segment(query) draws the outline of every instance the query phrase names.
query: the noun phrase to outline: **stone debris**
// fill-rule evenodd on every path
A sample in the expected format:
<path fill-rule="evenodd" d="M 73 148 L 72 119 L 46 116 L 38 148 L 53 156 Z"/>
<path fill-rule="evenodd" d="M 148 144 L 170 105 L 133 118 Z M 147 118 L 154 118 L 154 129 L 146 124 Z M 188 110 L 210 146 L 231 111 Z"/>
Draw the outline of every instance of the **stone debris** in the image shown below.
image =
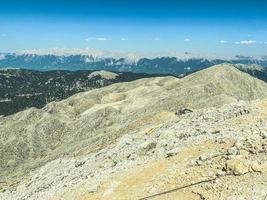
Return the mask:
<path fill-rule="evenodd" d="M 251 105 L 243 102 L 240 102 L 214 109 L 211 116 L 210 110 L 205 109 L 179 116 L 176 120 L 164 124 L 155 132 L 160 132 L 160 134 L 153 134 L 145 137 L 139 134 L 135 135 L 126 134 L 113 145 L 103 149 L 97 153 L 90 154 L 74 160 L 68 156 L 62 158 L 51 162 L 36 171 L 32 172 L 32 178 L 27 181 L 20 182 L 15 191 L 9 190 L 2 190 L 0 197 L 6 199 L 39 199 L 40 195 L 46 199 L 52 197 L 57 193 L 73 187 L 84 182 L 90 182 L 91 184 L 97 181 L 96 186 L 85 189 L 89 193 L 98 193 L 101 184 L 99 181 L 114 174 L 142 165 L 146 163 L 155 162 L 159 159 L 172 159 L 184 155 L 183 149 L 193 146 L 201 148 L 206 147 L 198 144 L 200 141 L 213 141 L 219 145 L 224 145 L 232 141 L 228 148 L 220 149 L 212 149 L 194 158 L 196 163 L 187 165 L 197 169 L 205 169 L 200 175 L 208 178 L 217 176 L 219 178 L 214 185 L 223 183 L 219 181 L 228 175 L 239 177 L 249 174 L 262 173 L 264 178 L 267 178 L 265 174 L 266 164 L 261 164 L 267 160 L 264 160 L 266 140 L 262 138 L 261 132 L 256 131 L 263 123 L 255 124 L 248 126 L 246 123 L 238 125 L 234 122 L 239 116 L 222 118 L 222 115 L 226 116 L 230 116 L 228 113 L 238 108 L 243 109 L 243 105 L 251 108 Z M 147 190 L 149 194 L 157 193 L 158 187 L 152 187 Z M 220 126 L 220 124 L 236 125 L 237 127 L 229 130 L 229 126 Z M 106 193 L 107 198 L 116 191 L 114 187 L 111 191 Z M 167 182 L 176 176 L 171 175 L 165 178 Z M 205 119 L 205 123 L 200 126 L 200 121 L 199 116 L 203 117 L 201 120 Z M 205 189 L 201 194 L 204 196 L 209 196 Z M 213 133 L 214 124 L 216 126 L 217 134 Z M 178 165 L 172 173 L 179 169 Z M 226 184 L 232 184 L 229 179 Z M 230 198 L 226 192 L 225 197 Z M 25 192 L 25 188 L 31 192 Z M 190 176 L 184 171 L 185 175 Z M 201 134 L 196 131 L 196 128 Z M 195 174 L 196 178 L 199 175 Z"/>

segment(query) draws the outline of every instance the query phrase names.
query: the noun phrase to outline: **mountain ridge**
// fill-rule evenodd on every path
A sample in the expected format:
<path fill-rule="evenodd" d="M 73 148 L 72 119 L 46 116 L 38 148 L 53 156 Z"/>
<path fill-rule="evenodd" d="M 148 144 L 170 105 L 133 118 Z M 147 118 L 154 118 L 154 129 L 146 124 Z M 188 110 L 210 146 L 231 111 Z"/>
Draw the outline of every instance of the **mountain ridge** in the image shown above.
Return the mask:
<path fill-rule="evenodd" d="M 32 162 L 33 165 L 49 160 L 45 155 L 55 152 L 54 155 L 60 155 L 68 145 L 68 151 L 79 148 L 86 144 L 92 144 L 92 149 L 101 147 L 113 142 L 124 133 L 128 131 L 139 131 L 138 127 L 133 128 L 132 123 L 142 124 L 141 129 L 144 125 L 143 120 L 147 118 L 153 124 L 153 115 L 158 116 L 158 121 L 174 116 L 174 113 L 183 108 L 198 109 L 208 107 L 218 106 L 240 100 L 248 100 L 267 98 L 267 84 L 248 75 L 228 65 L 220 65 L 193 74 L 182 79 L 178 79 L 173 77 L 162 77 L 142 79 L 131 82 L 121 83 L 117 83 L 106 87 L 77 94 L 60 102 L 54 102 L 50 103 L 42 109 L 36 109 L 32 108 L 1 119 L 0 131 L 2 135 L 2 148 L 7 149 L 1 152 L 6 152 L 9 147 L 17 147 L 22 149 L 11 151 L 9 149 L 10 154 L 2 154 L 1 166 L 2 170 L 25 165 L 22 163 Z M 4 142 L 3 138 L 7 138 L 11 130 L 19 137 L 14 140 L 6 140 L 9 142 Z M 42 160 L 35 163 L 34 159 L 38 158 Z M 10 156 L 12 157 L 9 163 L 6 159 Z M 79 138 L 80 143 L 73 142 Z M 211 79 L 210 74 L 215 74 Z M 100 137 L 102 139 L 97 142 Z"/>
<path fill-rule="evenodd" d="M 10 69 L 6 68 L 0 70 L 0 115 L 9 115 L 25 109 L 28 107 L 32 107 L 43 108 L 48 102 L 62 100 L 76 93 L 106 86 L 115 83 L 135 80 L 141 78 L 159 76 L 157 75 L 127 73 L 120 73 L 101 71 L 63 71 L 59 70 L 43 72 L 44 71 L 37 71 L 22 69 Z"/>

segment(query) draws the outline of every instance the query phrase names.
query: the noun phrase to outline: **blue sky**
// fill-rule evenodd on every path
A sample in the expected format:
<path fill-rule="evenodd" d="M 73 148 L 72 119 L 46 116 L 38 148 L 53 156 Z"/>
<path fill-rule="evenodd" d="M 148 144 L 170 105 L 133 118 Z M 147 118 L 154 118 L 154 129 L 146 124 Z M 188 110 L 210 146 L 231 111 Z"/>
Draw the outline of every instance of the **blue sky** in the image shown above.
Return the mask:
<path fill-rule="evenodd" d="M 236 0 L 213 1 L 203 0 L 153 0 L 115 0 L 41 0 L 0 0 L 0 51 L 4 52 L 38 48 L 90 48 L 120 51 L 170 51 L 206 53 L 229 55 L 267 55 L 267 1 L 261 0 L 246 1 Z"/>

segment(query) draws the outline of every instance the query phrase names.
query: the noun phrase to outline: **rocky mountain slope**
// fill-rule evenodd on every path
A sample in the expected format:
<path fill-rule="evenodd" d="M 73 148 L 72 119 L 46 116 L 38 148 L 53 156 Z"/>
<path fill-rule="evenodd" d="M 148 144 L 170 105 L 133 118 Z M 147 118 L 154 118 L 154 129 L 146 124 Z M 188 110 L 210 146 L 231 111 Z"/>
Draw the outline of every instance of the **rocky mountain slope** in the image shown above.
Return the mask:
<path fill-rule="evenodd" d="M 48 103 L 52 101 L 57 101 L 65 99 L 77 93 L 103 87 L 114 83 L 130 81 L 136 80 L 142 78 L 152 77 L 155 75 L 127 73 L 118 73 L 103 71 L 65 71 L 61 70 L 53 71 L 37 71 L 22 69 L 0 69 L 0 115 L 7 115 L 12 114 L 30 107 L 42 108 Z"/>
<path fill-rule="evenodd" d="M 263 199 L 267 188 L 266 159 L 266 133 L 267 105 L 266 100 L 256 100 L 267 98 L 267 84 L 244 73 L 229 65 L 220 65 L 200 71 L 181 79 L 170 77 L 162 77 L 143 79 L 127 83 L 120 83 L 82 93 L 77 94 L 63 101 L 50 103 L 44 108 L 39 110 L 33 108 L 11 116 L 0 118 L 0 158 L 1 188 L 0 199 L 140 199 L 146 197 L 157 199 L 219 199 L 237 199 Z"/>
<path fill-rule="evenodd" d="M 243 72 L 247 73 L 252 76 L 256 78 L 264 81 L 267 82 L 267 68 L 256 64 L 232 64 L 232 66 L 233 66 L 239 70 Z M 189 75 L 201 70 L 203 69 L 198 69 L 196 70 L 192 70 L 182 74 L 181 74 L 176 77 L 182 78 Z M 226 64 L 225 62 L 224 64 Z"/>
<path fill-rule="evenodd" d="M 267 82 L 267 68 L 259 65 L 249 65 L 235 64 L 236 68 L 251 75 L 252 76 L 253 76 L 266 82 Z"/>

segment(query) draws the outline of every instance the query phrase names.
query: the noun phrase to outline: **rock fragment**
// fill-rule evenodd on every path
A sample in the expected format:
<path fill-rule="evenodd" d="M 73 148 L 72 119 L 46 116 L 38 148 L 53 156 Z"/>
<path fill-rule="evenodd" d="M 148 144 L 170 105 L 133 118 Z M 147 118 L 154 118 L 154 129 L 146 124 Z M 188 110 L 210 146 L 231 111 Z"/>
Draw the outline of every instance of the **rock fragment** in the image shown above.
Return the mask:
<path fill-rule="evenodd" d="M 156 141 L 152 140 L 148 140 L 146 141 L 139 146 L 139 154 L 144 155 L 148 153 L 146 152 L 148 152 L 156 147 L 157 144 Z"/>
<path fill-rule="evenodd" d="M 230 160 L 226 162 L 226 169 L 231 172 L 235 175 L 243 175 L 249 172 L 249 166 L 250 168 L 248 161 L 245 160 L 240 158 L 236 158 L 231 160 Z"/>
<path fill-rule="evenodd" d="M 171 157 L 178 154 L 179 153 L 179 149 L 177 148 L 175 148 L 171 150 L 164 152 L 166 153 L 166 157 Z"/>

